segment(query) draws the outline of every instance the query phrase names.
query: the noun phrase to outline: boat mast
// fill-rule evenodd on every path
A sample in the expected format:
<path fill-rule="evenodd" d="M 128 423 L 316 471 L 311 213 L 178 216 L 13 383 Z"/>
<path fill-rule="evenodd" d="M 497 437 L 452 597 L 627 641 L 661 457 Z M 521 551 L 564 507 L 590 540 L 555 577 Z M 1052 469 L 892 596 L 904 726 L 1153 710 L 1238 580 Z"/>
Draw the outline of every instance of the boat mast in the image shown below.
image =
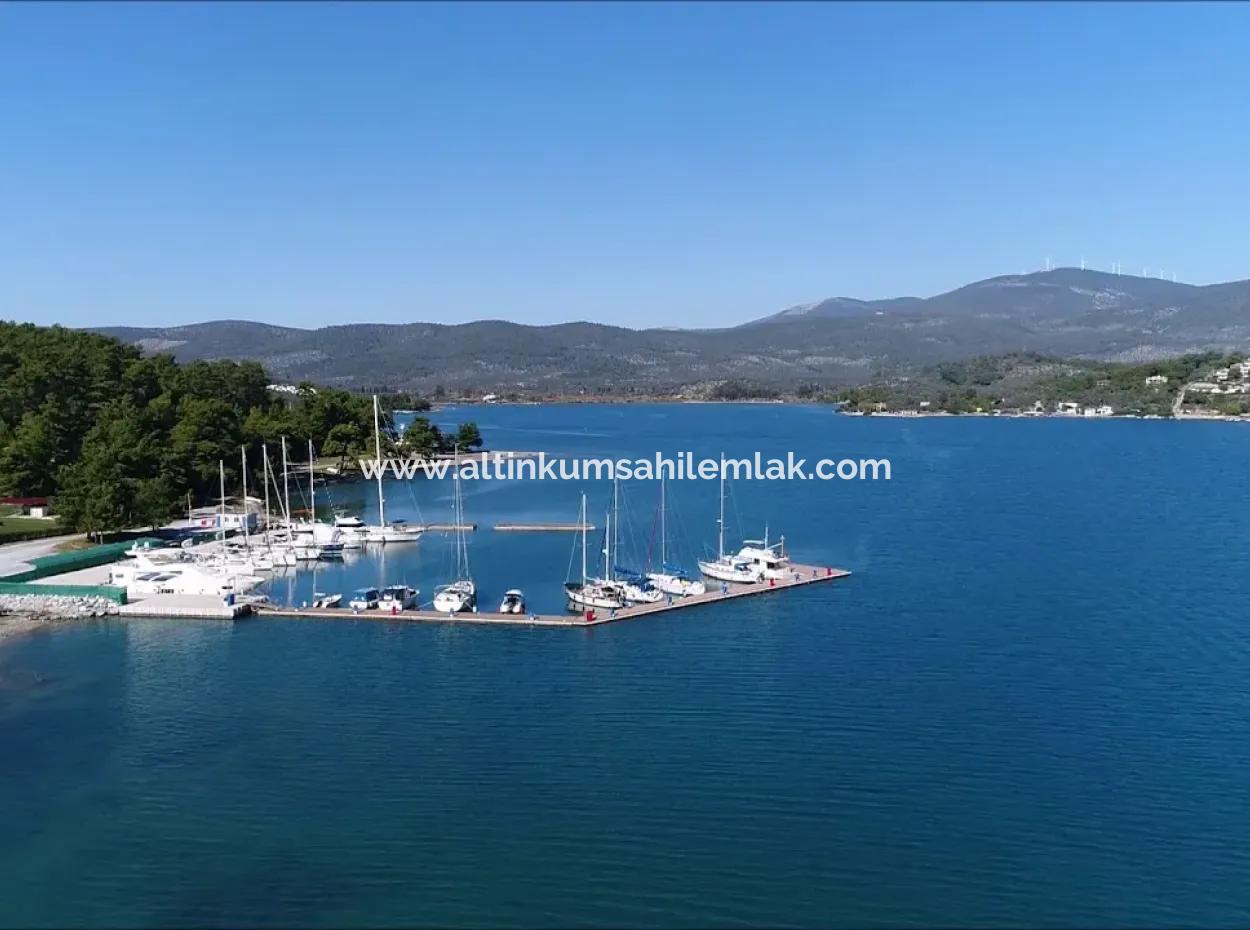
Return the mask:
<path fill-rule="evenodd" d="M 580 517 L 581 515 L 582 543 L 582 583 L 584 589 L 587 581 L 587 515 L 586 510 L 587 502 L 585 493 L 582 494 Z"/>
<path fill-rule="evenodd" d="M 666 573 L 666 537 L 665 480 L 663 474 L 661 474 L 660 516 L 661 522 L 661 571 Z"/>
<path fill-rule="evenodd" d="M 315 486 L 315 479 L 313 455 L 313 445 L 310 438 L 308 442 L 309 462 L 310 488 L 310 522 L 316 523 Z"/>
<path fill-rule="evenodd" d="M 724 496 L 725 478 L 724 457 L 722 452 L 720 459 L 720 493 L 718 527 L 718 560 L 724 559 Z"/>
<path fill-rule="evenodd" d="M 613 486 L 612 542 L 612 555 L 609 560 L 609 571 L 608 576 L 609 580 L 615 580 L 615 568 L 613 559 L 617 556 L 619 537 L 618 480 L 614 475 Z"/>
<path fill-rule="evenodd" d="M 382 460 L 380 440 L 380 424 L 377 394 L 373 394 L 373 407 L 375 431 L 375 448 L 377 463 L 377 482 L 379 513 L 379 524 L 383 529 L 386 525 L 382 477 Z"/>
<path fill-rule="evenodd" d="M 266 534 L 268 534 L 270 527 L 270 504 L 269 481 L 269 467 L 267 455 L 267 444 L 262 443 L 263 475 L 265 515 Z"/>
<path fill-rule="evenodd" d="M 284 435 L 282 438 L 282 459 L 284 482 L 283 480 L 284 494 L 284 520 L 286 527 L 287 542 L 289 543 L 293 541 L 290 513 L 289 482 L 289 472 L 286 439 Z"/>
<path fill-rule="evenodd" d="M 225 531 L 225 500 L 224 461 L 219 459 L 220 500 L 219 509 L 219 522 L 221 534 L 221 539 L 224 555 L 224 545 L 226 536 Z"/>
<path fill-rule="evenodd" d="M 244 544 L 245 548 L 250 549 L 248 529 L 248 518 L 249 512 L 248 508 L 247 479 L 247 465 L 246 446 L 241 447 L 242 469 L 243 516 L 243 530 Z"/>

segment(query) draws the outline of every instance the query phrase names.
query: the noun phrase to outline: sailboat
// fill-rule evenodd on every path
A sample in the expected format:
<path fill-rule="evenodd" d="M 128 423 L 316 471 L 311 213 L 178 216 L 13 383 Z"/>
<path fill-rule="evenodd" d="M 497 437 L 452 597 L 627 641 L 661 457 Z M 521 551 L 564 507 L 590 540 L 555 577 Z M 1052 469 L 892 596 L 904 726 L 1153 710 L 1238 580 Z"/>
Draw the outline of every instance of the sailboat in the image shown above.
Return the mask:
<path fill-rule="evenodd" d="M 464 528 L 463 509 L 458 458 L 457 446 L 454 467 L 454 518 L 456 542 L 456 562 L 455 579 L 449 584 L 436 588 L 433 604 L 434 609 L 440 612 L 455 613 L 471 610 L 476 612 L 476 587 L 470 576 L 468 560 L 466 532 Z"/>
<path fill-rule="evenodd" d="M 743 583 L 753 583 L 759 581 L 759 574 L 751 562 L 738 557 L 726 555 L 724 547 L 724 524 L 725 476 L 724 459 L 722 455 L 720 473 L 720 493 L 718 525 L 718 552 L 716 560 L 699 560 L 698 564 L 701 572 L 707 576 L 721 581 Z"/>
<path fill-rule="evenodd" d="M 380 440 L 380 424 L 377 394 L 372 396 L 375 431 L 375 451 L 378 467 L 376 479 L 377 484 L 379 515 L 379 524 L 365 527 L 364 535 L 367 542 L 378 543 L 415 542 L 421 537 L 421 530 L 401 520 L 394 521 L 388 524 L 385 515 L 385 504 L 383 490 L 383 461 Z"/>
<path fill-rule="evenodd" d="M 620 609 L 626 606 L 624 592 L 619 584 L 608 580 L 589 578 L 587 570 L 587 518 L 586 495 L 582 494 L 579 520 L 582 529 L 581 550 L 581 582 L 567 581 L 564 586 L 566 594 L 571 606 L 578 608 Z M 605 548 L 605 556 L 610 547 Z M 610 525 L 607 529 L 610 537 Z"/>
<path fill-rule="evenodd" d="M 613 480 L 612 512 L 609 519 L 606 537 L 605 563 L 607 571 L 606 583 L 619 585 L 627 603 L 635 604 L 659 602 L 665 596 L 650 581 L 644 574 L 616 564 L 614 559 L 619 557 L 619 497 L 617 479 Z"/>
<path fill-rule="evenodd" d="M 648 572 L 647 577 L 653 586 L 662 593 L 685 597 L 706 594 L 706 586 L 702 581 L 690 578 L 680 566 L 668 562 L 667 554 L 666 499 L 666 483 L 661 474 L 660 499 L 660 560 L 661 570 L 657 572 Z"/>
<path fill-rule="evenodd" d="M 327 559 L 340 558 L 345 547 L 342 533 L 336 527 L 318 522 L 316 518 L 315 465 L 313 442 L 308 440 L 310 495 L 310 526 L 317 558 Z"/>
<path fill-rule="evenodd" d="M 262 443 L 265 520 L 265 531 L 263 537 L 271 562 L 276 565 L 291 566 L 296 564 L 295 554 L 291 547 L 282 543 L 281 538 L 276 539 L 270 513 L 270 482 L 273 478 L 267 454 L 267 445 Z"/>

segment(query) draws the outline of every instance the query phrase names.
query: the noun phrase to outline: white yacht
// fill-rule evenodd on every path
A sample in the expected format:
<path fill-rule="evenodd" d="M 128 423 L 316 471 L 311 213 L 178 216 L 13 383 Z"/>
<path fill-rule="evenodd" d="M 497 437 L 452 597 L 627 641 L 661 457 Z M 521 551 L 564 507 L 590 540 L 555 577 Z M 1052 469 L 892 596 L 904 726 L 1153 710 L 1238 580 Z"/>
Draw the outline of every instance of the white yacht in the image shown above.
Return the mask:
<path fill-rule="evenodd" d="M 517 589 L 510 589 L 505 592 L 504 598 L 500 605 L 499 612 L 503 614 L 525 614 L 525 605 L 524 596 L 521 590 Z"/>
<path fill-rule="evenodd" d="M 763 540 L 744 540 L 742 546 L 734 558 L 741 562 L 749 564 L 758 577 L 765 580 L 780 580 L 790 577 L 792 573 L 788 556 L 785 552 L 785 541 L 783 536 L 779 542 L 769 545 L 766 526 Z"/>
<path fill-rule="evenodd" d="M 334 593 L 314 592 L 312 606 L 319 609 L 337 608 L 341 605 L 342 599 L 341 593 Z"/>
<path fill-rule="evenodd" d="M 699 570 L 705 575 L 721 581 L 740 583 L 753 583 L 758 581 L 760 577 L 757 569 L 750 560 L 727 555 L 724 548 L 724 523 L 725 477 L 724 460 L 722 457 L 720 473 L 720 501 L 718 522 L 718 552 L 716 560 L 698 560 Z"/>
<path fill-rule="evenodd" d="M 126 588 L 128 595 L 139 597 L 160 594 L 206 595 L 221 596 L 244 593 L 253 589 L 264 581 L 260 576 L 242 573 L 229 573 L 193 563 L 155 563 L 138 554 L 133 559 L 110 566 L 109 585 Z"/>

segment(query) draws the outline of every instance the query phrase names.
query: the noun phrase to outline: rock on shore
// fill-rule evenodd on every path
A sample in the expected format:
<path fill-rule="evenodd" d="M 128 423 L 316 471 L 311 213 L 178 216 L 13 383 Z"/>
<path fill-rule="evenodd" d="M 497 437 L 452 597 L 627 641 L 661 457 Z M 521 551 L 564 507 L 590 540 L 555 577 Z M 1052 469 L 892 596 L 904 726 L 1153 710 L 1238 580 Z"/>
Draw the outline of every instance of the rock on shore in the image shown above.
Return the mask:
<path fill-rule="evenodd" d="M 105 616 L 118 613 L 118 604 L 103 597 L 20 594 L 22 595 L 0 595 L 0 638 L 32 630 L 41 626 L 67 620 Z"/>

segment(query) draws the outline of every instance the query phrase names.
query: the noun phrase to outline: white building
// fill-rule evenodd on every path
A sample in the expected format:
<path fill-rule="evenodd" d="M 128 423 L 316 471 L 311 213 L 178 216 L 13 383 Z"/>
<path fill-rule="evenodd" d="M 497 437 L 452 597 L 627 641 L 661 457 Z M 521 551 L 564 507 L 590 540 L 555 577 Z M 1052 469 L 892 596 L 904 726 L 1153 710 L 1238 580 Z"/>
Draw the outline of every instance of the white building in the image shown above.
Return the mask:
<path fill-rule="evenodd" d="M 1168 381 L 1168 377 L 1163 375 L 1149 375 L 1145 380 L 1146 385 L 1153 385 L 1166 384 Z"/>
<path fill-rule="evenodd" d="M 1213 393 L 1219 390 L 1219 386 L 1211 382 L 1203 382 L 1199 381 L 1187 385 L 1186 389 L 1196 393 Z"/>
<path fill-rule="evenodd" d="M 1228 380 L 1230 375 L 1230 368 L 1220 368 L 1215 370 L 1215 377 L 1217 382 L 1223 382 Z"/>
<path fill-rule="evenodd" d="M 1056 414 L 1063 415 L 1075 416 L 1081 414 L 1081 404 L 1074 402 L 1059 402 L 1056 406 Z"/>

